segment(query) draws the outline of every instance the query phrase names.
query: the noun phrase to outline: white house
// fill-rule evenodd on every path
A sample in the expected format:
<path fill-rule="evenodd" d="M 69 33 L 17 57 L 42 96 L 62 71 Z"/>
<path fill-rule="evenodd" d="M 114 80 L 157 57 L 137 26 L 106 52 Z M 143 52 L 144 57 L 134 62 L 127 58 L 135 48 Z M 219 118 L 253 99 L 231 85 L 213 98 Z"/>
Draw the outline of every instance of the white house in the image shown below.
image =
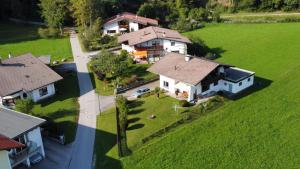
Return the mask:
<path fill-rule="evenodd" d="M 6 98 L 22 98 L 20 99 L 31 98 L 35 102 L 36 102 L 54 95 L 55 91 L 54 83 L 62 79 L 63 78 L 46 65 L 40 60 L 29 53 L 29 54 L 22 55 L 17 57 L 13 57 L 5 60 L 0 60 L 0 104 L 6 105 L 10 103 L 6 103 Z"/>
<path fill-rule="evenodd" d="M 135 15 L 135 14 L 134 14 L 126 12 L 119 14 L 110 18 L 106 20 L 103 26 L 103 34 L 111 35 L 120 34 L 137 31 L 138 30 L 148 26 L 156 26 L 158 25 L 158 21 L 154 19 L 147 18 Z"/>
<path fill-rule="evenodd" d="M 254 72 L 249 71 L 227 65 L 222 64 L 205 59 L 197 57 L 193 57 L 181 54 L 175 53 L 169 53 L 159 61 L 150 67 L 148 70 L 149 71 L 160 75 L 160 88 L 161 88 L 171 93 L 185 98 L 189 101 L 192 101 L 200 97 L 204 97 L 220 91 L 229 92 L 227 93 L 235 94 L 253 85 L 254 81 Z"/>
<path fill-rule="evenodd" d="M 188 38 L 183 36 L 177 31 L 163 28 L 150 26 L 150 27 L 145 28 L 138 31 L 122 35 L 118 37 L 118 43 L 122 44 L 122 49 L 127 51 L 127 52 L 131 53 L 135 60 L 147 60 L 151 62 L 156 61 L 167 52 L 172 52 L 176 53 L 187 54 L 187 44 L 192 42 Z"/>
<path fill-rule="evenodd" d="M 8 155 L 10 167 L 14 167 L 20 164 L 24 164 L 29 167 L 31 166 L 30 156 L 31 157 L 37 154 L 42 155 L 40 156 L 45 157 L 45 153 L 44 149 L 43 142 L 41 135 L 40 127 L 45 121 L 45 120 L 35 117 L 21 113 L 8 109 L 0 107 L 0 135 L 15 141 L 21 144 L 17 147 L 5 148 L 6 152 L 2 152 L 2 156 Z"/>

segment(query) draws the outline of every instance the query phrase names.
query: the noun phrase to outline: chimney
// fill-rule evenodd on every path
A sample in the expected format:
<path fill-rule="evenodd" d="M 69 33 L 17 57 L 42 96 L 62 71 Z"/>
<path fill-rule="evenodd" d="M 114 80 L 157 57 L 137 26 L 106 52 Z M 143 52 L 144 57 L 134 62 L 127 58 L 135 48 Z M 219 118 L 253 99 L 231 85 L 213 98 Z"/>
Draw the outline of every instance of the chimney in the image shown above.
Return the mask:
<path fill-rule="evenodd" d="M 185 58 L 186 63 L 187 62 L 191 60 L 191 55 L 186 55 Z"/>

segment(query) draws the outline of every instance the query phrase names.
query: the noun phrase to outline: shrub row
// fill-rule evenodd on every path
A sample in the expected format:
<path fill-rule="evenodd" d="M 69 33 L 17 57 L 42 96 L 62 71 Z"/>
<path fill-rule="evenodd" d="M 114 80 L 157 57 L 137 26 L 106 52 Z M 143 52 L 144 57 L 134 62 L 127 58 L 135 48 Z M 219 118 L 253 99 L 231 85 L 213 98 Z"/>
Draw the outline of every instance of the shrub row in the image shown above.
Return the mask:
<path fill-rule="evenodd" d="M 161 129 L 146 137 L 141 140 L 143 144 L 144 144 L 153 139 L 153 138 L 160 137 L 166 133 L 179 126 L 179 125 L 187 123 L 197 119 L 202 116 L 220 107 L 223 103 L 225 101 L 223 97 L 219 96 L 216 96 L 206 102 L 202 103 L 199 105 L 191 109 L 186 111 L 181 114 L 181 119 Z"/>

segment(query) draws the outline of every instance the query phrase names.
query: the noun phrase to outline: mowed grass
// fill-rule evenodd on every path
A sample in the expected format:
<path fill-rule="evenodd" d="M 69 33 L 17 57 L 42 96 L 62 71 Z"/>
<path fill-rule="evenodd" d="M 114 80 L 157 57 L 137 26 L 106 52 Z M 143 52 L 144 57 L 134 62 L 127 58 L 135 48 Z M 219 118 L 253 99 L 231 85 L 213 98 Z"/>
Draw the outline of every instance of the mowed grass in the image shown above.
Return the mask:
<path fill-rule="evenodd" d="M 76 73 L 64 75 L 63 77 L 64 79 L 56 83 L 56 94 L 55 96 L 35 104 L 33 110 L 33 114 L 40 117 L 46 117 L 57 123 L 59 127 L 64 133 L 66 138 L 66 142 L 68 143 L 72 142 L 75 138 L 77 126 L 78 117 L 79 109 L 79 105 L 77 99 L 79 96 L 79 89 L 77 77 Z"/>
<path fill-rule="evenodd" d="M 51 55 L 51 59 L 52 61 L 56 60 L 61 61 L 62 57 L 68 60 L 73 60 L 70 43 L 68 37 L 55 39 L 43 39 L 38 36 L 38 27 L 36 26 L 8 23 L 0 23 L 0 56 L 3 58 L 7 58 L 10 51 L 13 56 L 16 56 L 27 53 L 31 53 L 36 56 L 45 55 Z"/>
<path fill-rule="evenodd" d="M 258 78 L 256 80 L 257 86 L 261 86 L 260 90 L 238 100 L 225 102 L 224 106 L 209 114 L 168 134 L 164 137 L 157 139 L 146 145 L 128 157 L 122 159 L 124 169 L 153 169 L 161 168 L 168 169 L 179 168 L 186 169 L 197 168 L 214 169 L 218 168 L 231 169 L 246 168 L 250 169 L 300 168 L 300 125 L 300 49 L 299 45 L 300 33 L 300 23 L 289 23 L 287 24 L 228 24 L 212 25 L 200 30 L 185 33 L 192 38 L 199 37 L 205 41 L 207 45 L 220 53 L 219 61 L 255 71 Z"/>
<path fill-rule="evenodd" d="M 176 103 L 178 106 L 178 100 L 167 96 L 162 95 L 159 99 L 155 96 L 150 96 L 146 98 L 142 98 L 135 101 L 130 101 L 129 108 L 130 106 L 130 112 L 128 115 L 128 120 L 129 124 L 127 130 L 127 140 L 128 146 L 130 150 L 134 151 L 142 145 L 142 139 L 148 136 L 162 128 L 166 127 L 171 124 L 180 119 L 180 113 L 186 110 L 186 108 L 181 108 L 177 113 L 173 108 Z M 94 159 L 96 160 L 96 164 L 95 169 L 107 168 L 116 169 L 121 169 L 121 163 L 119 160 L 117 147 L 116 142 L 116 120 L 115 107 L 98 116 L 97 125 L 95 144 L 95 150 Z M 149 119 L 152 114 L 157 117 L 154 119 Z"/>

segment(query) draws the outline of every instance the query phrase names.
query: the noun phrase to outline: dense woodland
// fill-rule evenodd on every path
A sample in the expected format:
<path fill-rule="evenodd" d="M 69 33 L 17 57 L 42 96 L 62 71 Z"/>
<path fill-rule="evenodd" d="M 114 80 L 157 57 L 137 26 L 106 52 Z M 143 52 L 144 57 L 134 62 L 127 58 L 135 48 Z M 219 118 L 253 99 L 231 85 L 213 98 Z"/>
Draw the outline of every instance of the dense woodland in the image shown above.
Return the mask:
<path fill-rule="evenodd" d="M 204 8 L 212 10 L 217 10 L 220 12 L 237 12 L 242 10 L 245 11 L 268 11 L 281 10 L 288 11 L 299 10 L 300 0 L 77 0 L 78 4 L 87 3 L 94 4 L 97 9 L 98 14 L 94 14 L 105 18 L 120 12 L 125 11 L 135 12 L 139 11 L 139 13 L 149 17 L 162 19 L 164 21 L 170 21 L 174 16 L 183 15 L 187 15 L 190 10 L 194 8 Z M 0 7 L 0 16 L 2 19 L 9 16 L 18 18 L 36 20 L 41 19 L 40 14 L 40 10 L 38 6 L 41 0 L 2 0 Z M 63 1 L 69 4 L 72 3 L 72 0 L 52 0 L 55 2 Z"/>

